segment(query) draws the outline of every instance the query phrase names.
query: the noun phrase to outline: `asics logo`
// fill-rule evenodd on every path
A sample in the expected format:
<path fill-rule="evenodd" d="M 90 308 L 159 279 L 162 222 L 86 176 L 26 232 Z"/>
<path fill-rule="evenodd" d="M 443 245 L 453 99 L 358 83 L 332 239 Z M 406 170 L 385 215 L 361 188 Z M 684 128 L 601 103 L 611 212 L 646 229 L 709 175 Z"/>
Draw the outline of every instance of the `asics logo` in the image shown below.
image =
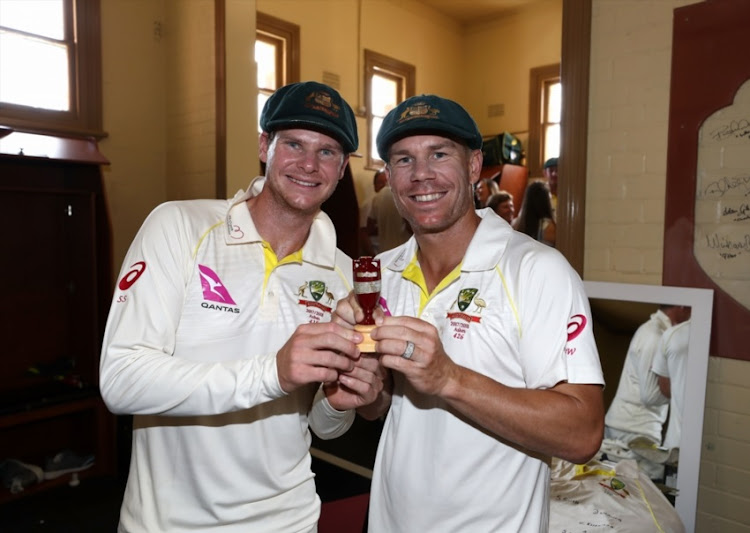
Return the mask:
<path fill-rule="evenodd" d="M 229 294 L 226 288 L 214 271 L 203 265 L 198 265 L 204 300 L 237 305 Z"/>
<path fill-rule="evenodd" d="M 567 327 L 567 341 L 569 342 L 573 340 L 582 332 L 585 327 L 587 323 L 587 318 L 583 315 L 578 314 L 571 317 L 570 321 Z"/>
<path fill-rule="evenodd" d="M 123 291 L 124 291 L 130 288 L 146 270 L 146 263 L 142 260 L 131 265 L 130 269 L 120 280 L 118 284 L 118 288 Z"/>

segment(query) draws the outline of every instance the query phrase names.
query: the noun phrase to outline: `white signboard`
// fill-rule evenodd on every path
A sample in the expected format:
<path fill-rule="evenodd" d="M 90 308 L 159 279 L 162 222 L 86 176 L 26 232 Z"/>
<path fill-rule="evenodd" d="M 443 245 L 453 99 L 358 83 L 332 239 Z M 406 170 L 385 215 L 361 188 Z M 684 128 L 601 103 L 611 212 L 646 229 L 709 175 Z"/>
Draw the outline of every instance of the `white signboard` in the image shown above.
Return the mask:
<path fill-rule="evenodd" d="M 695 209 L 694 252 L 699 265 L 715 283 L 747 309 L 750 309 L 750 79 L 740 87 L 731 106 L 718 110 L 704 121 L 699 133 Z"/>

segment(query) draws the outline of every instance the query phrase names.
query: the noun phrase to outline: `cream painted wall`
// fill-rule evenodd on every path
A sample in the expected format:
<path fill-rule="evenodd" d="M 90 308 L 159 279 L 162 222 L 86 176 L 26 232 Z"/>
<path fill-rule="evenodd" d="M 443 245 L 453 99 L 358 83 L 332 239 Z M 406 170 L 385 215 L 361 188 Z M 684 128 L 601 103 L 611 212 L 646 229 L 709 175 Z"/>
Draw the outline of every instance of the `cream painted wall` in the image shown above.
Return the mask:
<path fill-rule="evenodd" d="M 416 94 L 433 93 L 463 102 L 463 88 L 466 80 L 461 75 L 465 59 L 463 30 L 455 21 L 424 6 L 411 0 L 363 0 L 363 14 L 362 47 L 400 60 L 416 66 Z"/>
<path fill-rule="evenodd" d="M 312 80 L 322 82 L 324 71 L 340 76 L 340 84 L 337 89 L 352 107 L 356 109 L 358 84 L 355 74 L 357 66 L 358 20 L 357 2 L 332 0 L 257 0 L 257 10 L 300 26 L 301 55 L 300 76 L 302 81 Z"/>
<path fill-rule="evenodd" d="M 166 104 L 167 126 L 166 140 L 167 158 L 167 193 L 169 199 L 213 198 L 216 193 L 216 114 L 215 103 L 214 0 L 165 0 L 166 14 L 162 39 L 167 51 L 166 72 Z"/>
<path fill-rule="evenodd" d="M 166 200 L 214 197 L 216 188 L 215 151 L 215 95 L 214 0 L 102 0 L 103 111 L 104 127 L 109 136 L 100 143 L 100 149 L 112 162 L 103 175 L 112 222 L 113 260 L 116 275 L 127 249 L 146 216 L 155 207 Z M 228 0 L 226 4 L 227 20 L 227 102 L 232 111 L 227 118 L 227 195 L 245 187 L 258 172 L 255 102 L 255 73 L 252 58 L 255 30 L 255 0 Z"/>
<path fill-rule="evenodd" d="M 672 17 L 673 9 L 695 2 L 691 0 L 594 0 L 593 7 L 591 58 L 584 278 L 594 280 L 654 284 L 661 284 L 666 180 L 666 164 L 671 57 Z M 750 362 L 712 357 L 709 366 L 696 532 L 750 533 L 750 411 Z"/>
<path fill-rule="evenodd" d="M 255 30 L 256 22 L 256 0 L 226 0 L 226 58 L 227 152 L 226 161 L 227 183 L 227 196 L 232 197 L 237 190 L 247 188 L 252 178 L 260 173 L 260 165 L 258 157 L 258 141 L 256 103 L 257 84 L 254 57 Z"/>
<path fill-rule="evenodd" d="M 472 81 L 463 85 L 462 95 L 467 104 L 467 108 L 477 122 L 484 135 L 496 134 L 506 131 L 525 134 L 529 128 L 528 120 L 529 108 L 529 77 L 531 68 L 560 63 L 562 30 L 562 0 L 541 0 L 521 12 L 471 27 L 467 32 L 465 41 L 466 55 L 463 79 Z M 488 105 L 504 104 L 504 116 L 489 117 Z"/>
<path fill-rule="evenodd" d="M 125 252 L 147 214 L 158 204 L 167 199 L 166 167 L 167 162 L 166 149 L 166 49 L 163 32 L 160 38 L 155 30 L 160 23 L 164 29 L 164 2 L 151 0 L 101 0 L 103 104 L 103 127 L 109 136 L 100 142 L 100 150 L 112 162 L 103 172 L 105 189 L 112 223 L 114 274 L 118 272 Z"/>

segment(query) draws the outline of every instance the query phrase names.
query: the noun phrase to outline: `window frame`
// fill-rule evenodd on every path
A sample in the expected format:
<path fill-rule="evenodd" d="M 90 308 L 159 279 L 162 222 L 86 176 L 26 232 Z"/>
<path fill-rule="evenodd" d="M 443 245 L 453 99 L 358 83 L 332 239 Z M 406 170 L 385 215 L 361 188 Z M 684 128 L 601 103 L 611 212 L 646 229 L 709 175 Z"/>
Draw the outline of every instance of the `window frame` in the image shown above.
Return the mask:
<path fill-rule="evenodd" d="M 548 106 L 547 97 L 547 88 L 554 83 L 561 82 L 560 63 L 530 69 L 529 96 L 529 133 L 526 153 L 529 176 L 542 176 L 546 126 L 550 124 L 546 122 Z"/>
<path fill-rule="evenodd" d="M 277 55 L 277 87 L 300 81 L 300 26 L 261 12 L 256 13 L 256 39 L 269 43 L 281 49 L 282 53 Z M 268 91 L 267 88 L 258 87 L 259 91 Z"/>
<path fill-rule="evenodd" d="M 102 86 L 100 6 L 100 0 L 63 0 L 64 18 L 66 24 L 64 41 L 71 52 L 69 57 L 71 110 L 65 111 L 41 109 L 28 106 L 0 102 L 0 124 L 25 132 L 80 137 L 93 137 L 99 139 L 106 136 L 102 126 Z"/>
<path fill-rule="evenodd" d="M 365 48 L 364 53 L 365 68 L 364 73 L 365 100 L 366 104 L 366 121 L 367 141 L 366 168 L 372 170 L 383 167 L 383 163 L 377 154 L 371 153 L 373 119 L 371 82 L 374 75 L 378 75 L 396 80 L 400 93 L 399 103 L 409 97 L 415 95 L 416 77 L 416 67 L 412 65 Z"/>

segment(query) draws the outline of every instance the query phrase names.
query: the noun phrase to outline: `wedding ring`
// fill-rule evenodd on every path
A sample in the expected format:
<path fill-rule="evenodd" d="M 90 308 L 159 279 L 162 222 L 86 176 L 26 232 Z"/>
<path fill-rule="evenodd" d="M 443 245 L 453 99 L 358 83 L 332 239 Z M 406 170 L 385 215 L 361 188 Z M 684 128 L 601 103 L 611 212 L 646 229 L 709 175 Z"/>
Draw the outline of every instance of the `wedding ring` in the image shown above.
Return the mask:
<path fill-rule="evenodd" d="M 415 345 L 414 343 L 410 341 L 406 341 L 406 347 L 404 351 L 401 355 L 401 357 L 408 360 L 411 359 L 415 349 Z"/>

